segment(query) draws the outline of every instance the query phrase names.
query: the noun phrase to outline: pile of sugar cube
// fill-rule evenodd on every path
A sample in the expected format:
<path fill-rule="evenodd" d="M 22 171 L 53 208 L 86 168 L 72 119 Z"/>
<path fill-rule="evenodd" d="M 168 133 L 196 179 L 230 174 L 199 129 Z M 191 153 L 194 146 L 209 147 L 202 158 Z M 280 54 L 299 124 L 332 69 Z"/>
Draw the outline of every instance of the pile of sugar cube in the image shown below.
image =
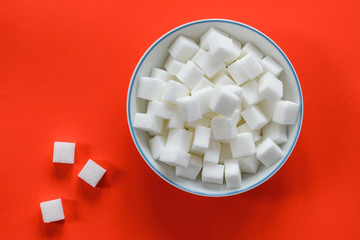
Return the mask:
<path fill-rule="evenodd" d="M 148 100 L 146 113 L 135 113 L 132 125 L 136 128 L 148 132 L 151 137 L 148 143 L 153 159 L 157 160 L 175 167 L 176 176 L 194 180 L 200 175 L 203 182 L 218 184 L 223 184 L 225 178 L 226 186 L 230 188 L 236 188 L 241 187 L 241 173 L 255 174 L 260 164 L 269 167 L 285 156 L 280 146 L 288 140 L 287 131 L 288 125 L 294 125 L 297 121 L 300 105 L 291 101 L 283 100 L 283 84 L 279 77 L 283 70 L 282 66 L 270 56 L 265 56 L 259 48 L 250 42 L 243 43 L 218 28 L 210 27 L 200 38 L 195 40 L 183 35 L 178 36 L 168 49 L 169 54 L 162 68 L 153 68 L 149 76 L 141 76 L 138 81 L 137 92 L 137 98 Z"/>
<path fill-rule="evenodd" d="M 39 203 L 44 223 L 59 221 L 65 219 L 62 202 L 61 198 L 52 200 Z M 75 154 L 75 143 L 65 142 L 54 142 L 53 159 L 53 163 L 74 164 Z M 105 169 L 93 161 L 94 160 L 89 159 L 80 172 L 77 176 L 86 182 L 93 187 L 95 187 L 104 175 L 106 171 Z"/>

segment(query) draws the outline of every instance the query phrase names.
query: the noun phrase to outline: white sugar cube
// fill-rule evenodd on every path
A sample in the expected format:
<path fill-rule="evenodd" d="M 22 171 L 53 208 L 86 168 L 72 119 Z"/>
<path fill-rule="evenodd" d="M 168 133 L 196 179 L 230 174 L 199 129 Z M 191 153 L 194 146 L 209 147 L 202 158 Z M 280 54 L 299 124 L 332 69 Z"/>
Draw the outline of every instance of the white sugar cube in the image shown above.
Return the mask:
<path fill-rule="evenodd" d="M 194 129 L 198 126 L 209 127 L 210 125 L 210 118 L 209 118 L 205 116 L 200 119 L 192 122 L 185 122 L 185 128 Z"/>
<path fill-rule="evenodd" d="M 196 53 L 191 59 L 191 62 L 192 60 L 195 64 L 196 63 L 198 59 L 204 55 L 207 51 L 203 50 L 205 49 L 200 48 Z"/>
<path fill-rule="evenodd" d="M 160 134 L 162 130 L 163 123 L 163 119 L 160 118 L 150 114 L 139 113 L 135 113 L 133 124 L 134 127 L 145 131 L 149 131 L 154 133 L 155 134 Z"/>
<path fill-rule="evenodd" d="M 220 165 L 220 164 L 204 162 L 202 172 L 202 180 L 203 182 L 219 184 L 223 184 L 224 172 L 224 165 Z"/>
<path fill-rule="evenodd" d="M 229 143 L 221 143 L 221 146 L 219 159 L 219 163 L 222 163 L 223 164 L 225 160 L 227 160 L 233 158 L 232 155 L 232 154 L 231 150 L 230 145 Z"/>
<path fill-rule="evenodd" d="M 206 75 L 207 77 L 211 78 L 214 76 L 223 69 L 225 68 L 225 64 L 220 60 L 212 56 L 210 53 L 206 52 L 206 53 L 202 55 L 199 59 L 197 59 L 196 63 L 202 70 Z"/>
<path fill-rule="evenodd" d="M 63 142 L 54 142 L 53 157 L 53 162 L 56 163 L 74 164 L 75 146 L 76 145 L 75 143 Z"/>
<path fill-rule="evenodd" d="M 258 103 L 263 99 L 261 95 L 259 93 L 258 84 L 256 80 L 251 80 L 242 85 L 242 99 L 243 99 L 245 104 L 248 105 L 253 105 Z"/>
<path fill-rule="evenodd" d="M 259 61 L 252 53 L 248 53 L 243 57 L 238 60 L 241 68 L 243 69 L 247 76 L 251 79 L 253 79 L 259 75 L 263 72 L 263 69 Z"/>
<path fill-rule="evenodd" d="M 199 49 L 199 47 L 193 39 L 180 35 L 180 36 L 176 38 L 174 42 L 171 45 L 168 50 L 171 56 L 176 59 L 182 62 L 185 62 L 191 59 Z"/>
<path fill-rule="evenodd" d="M 191 154 L 176 148 L 170 148 L 164 147 L 159 159 L 160 161 L 170 165 L 173 166 L 188 167 L 191 155 Z"/>
<path fill-rule="evenodd" d="M 256 173 L 257 170 L 260 163 L 258 159 L 256 158 L 255 154 L 251 155 L 242 157 L 239 158 L 239 161 L 241 172 L 245 173 L 249 173 L 253 174 Z"/>
<path fill-rule="evenodd" d="M 137 97 L 140 98 L 148 100 L 159 100 L 161 96 L 164 85 L 164 81 L 160 79 L 149 77 L 140 77 L 139 80 L 137 88 Z"/>
<path fill-rule="evenodd" d="M 197 126 L 195 130 L 193 141 L 191 149 L 192 152 L 195 152 L 200 154 L 205 152 L 208 149 L 209 145 L 210 137 L 211 133 L 211 129 L 207 127 L 199 126 Z"/>
<path fill-rule="evenodd" d="M 78 175 L 78 177 L 82 179 L 86 182 L 93 187 L 95 187 L 103 176 L 105 174 L 106 170 L 102 167 L 93 161 L 94 160 L 89 159 Z"/>
<path fill-rule="evenodd" d="M 275 143 L 280 144 L 284 143 L 288 141 L 287 132 L 287 127 L 286 125 L 282 125 L 275 122 L 271 122 L 264 126 L 262 130 L 263 136 L 264 138 L 269 137 L 275 142 Z"/>
<path fill-rule="evenodd" d="M 299 104 L 289 101 L 279 101 L 275 104 L 273 116 L 272 120 L 280 124 L 287 125 L 295 125 L 300 107 L 300 105 Z"/>
<path fill-rule="evenodd" d="M 284 156 L 284 154 L 279 146 L 272 140 L 269 137 L 264 140 L 257 146 L 256 153 L 256 157 L 267 167 L 269 167 L 279 160 Z"/>
<path fill-rule="evenodd" d="M 240 100 L 237 95 L 227 91 L 220 87 L 215 89 L 210 102 L 209 105 L 210 109 L 213 111 L 226 116 L 231 116 L 236 108 L 240 102 Z"/>
<path fill-rule="evenodd" d="M 271 57 L 269 56 L 267 56 L 262 59 L 261 60 L 260 62 L 264 70 L 264 71 L 272 73 L 275 77 L 279 77 L 283 70 L 282 66 Z"/>
<path fill-rule="evenodd" d="M 198 103 L 200 107 L 201 114 L 205 114 L 210 112 L 211 110 L 209 106 L 209 101 L 210 103 L 213 94 L 213 90 L 215 90 L 211 87 L 207 87 L 205 88 L 192 93 L 192 95 L 194 98 Z"/>
<path fill-rule="evenodd" d="M 261 136 L 260 135 L 260 131 L 261 133 L 260 129 L 256 129 L 252 130 L 250 129 L 247 123 L 245 123 L 237 127 L 237 133 L 251 132 L 250 133 L 252 134 L 254 141 L 255 142 L 259 140 Z"/>
<path fill-rule="evenodd" d="M 259 95 L 260 95 L 268 100 L 272 101 L 276 101 L 282 98 L 283 94 L 283 86 L 282 81 L 281 81 L 275 77 L 272 73 L 265 73 L 259 80 Z"/>
<path fill-rule="evenodd" d="M 250 155 L 255 153 L 256 151 L 254 140 L 251 133 L 250 132 L 247 132 L 243 133 L 237 134 L 237 136 L 233 139 L 230 141 L 230 145 L 232 153 L 233 158 L 236 158 Z"/>
<path fill-rule="evenodd" d="M 184 127 L 184 122 L 177 108 L 176 110 L 168 121 L 167 125 L 167 129 L 182 128 Z"/>
<path fill-rule="evenodd" d="M 58 221 L 65 219 L 65 217 L 62 204 L 62 200 L 60 198 L 58 199 L 42 202 L 40 203 L 40 207 L 44 223 L 46 223 Z"/>
<path fill-rule="evenodd" d="M 187 86 L 187 87 L 191 89 L 194 88 L 203 77 L 204 74 L 202 70 L 191 61 L 188 61 L 177 74 L 176 77 Z"/>
<path fill-rule="evenodd" d="M 221 72 L 215 76 L 213 80 L 213 84 L 217 87 L 219 87 L 225 85 L 236 85 L 236 84 L 229 76 L 228 77 L 225 73 Z"/>
<path fill-rule="evenodd" d="M 248 76 L 243 68 L 243 62 L 242 62 L 239 60 L 241 59 L 237 60 L 233 63 L 227 68 L 229 73 L 236 83 L 238 85 L 240 85 L 247 81 L 249 78 L 249 76 Z"/>
<path fill-rule="evenodd" d="M 231 117 L 233 121 L 235 124 L 236 126 L 239 123 L 242 117 L 241 116 L 241 112 L 242 110 L 241 105 L 238 105 L 238 106 L 234 111 Z"/>
<path fill-rule="evenodd" d="M 236 188 L 241 187 L 241 172 L 239 163 L 238 159 L 229 159 L 224 161 L 224 171 L 226 183 L 226 186 L 229 188 Z"/>
<path fill-rule="evenodd" d="M 268 120 L 269 121 L 273 120 L 272 119 L 275 106 L 276 102 L 269 101 L 267 100 L 263 100 L 263 101 L 259 103 L 259 105 L 265 115 Z"/>
<path fill-rule="evenodd" d="M 228 36 L 230 35 L 214 27 L 210 27 L 200 38 L 200 46 L 202 49 L 209 50 L 209 40 L 213 38 L 215 36 L 219 34 L 225 36 L 229 37 Z"/>
<path fill-rule="evenodd" d="M 237 133 L 236 125 L 232 119 L 231 117 L 219 116 L 215 116 L 211 121 L 211 126 L 214 139 L 218 141 L 225 141 L 230 140 L 236 137 Z"/>
<path fill-rule="evenodd" d="M 164 89 L 161 98 L 161 100 L 172 104 L 177 104 L 177 99 L 183 97 L 188 96 L 189 94 L 189 90 L 186 86 L 179 82 L 172 80 L 170 80 L 164 85 Z"/>
<path fill-rule="evenodd" d="M 154 100 L 149 102 L 147 108 L 147 114 L 149 114 L 165 119 L 170 119 L 173 115 L 176 110 L 177 109 L 173 106 L 164 102 Z"/>
<path fill-rule="evenodd" d="M 193 134 L 193 133 L 187 130 L 183 129 L 171 129 L 168 134 L 166 142 L 166 148 L 170 148 L 179 149 L 185 152 L 187 152 L 190 150 Z"/>
<path fill-rule="evenodd" d="M 193 155 L 192 154 L 189 160 L 189 164 L 187 168 L 176 166 L 175 168 L 175 172 L 176 176 L 182 177 L 185 178 L 192 180 L 195 180 L 199 173 L 202 167 L 202 161 L 201 157 Z"/>
<path fill-rule="evenodd" d="M 182 62 L 175 59 L 170 55 L 169 55 L 166 60 L 164 64 L 164 68 L 166 69 L 168 73 L 175 76 L 181 69 L 181 68 L 186 64 Z"/>
<path fill-rule="evenodd" d="M 264 54 L 264 53 L 259 50 L 255 45 L 249 42 L 247 42 L 243 47 L 242 49 L 241 56 L 243 56 L 249 53 L 251 53 L 259 60 L 263 58 Z"/>
<path fill-rule="evenodd" d="M 202 116 L 199 102 L 197 101 L 195 97 L 189 96 L 185 96 L 187 97 L 178 98 L 177 101 L 178 108 L 181 116 L 184 121 L 192 122 L 202 118 Z"/>
<path fill-rule="evenodd" d="M 152 68 L 151 72 L 150 77 L 160 79 L 166 81 L 164 82 L 171 80 L 171 79 L 175 79 L 175 76 L 170 74 L 166 70 L 157 68 Z"/>
<path fill-rule="evenodd" d="M 193 94 L 195 92 L 208 87 L 214 87 L 214 84 L 207 79 L 206 77 L 202 77 L 195 87 L 191 90 L 191 94 Z"/>
<path fill-rule="evenodd" d="M 230 62 L 240 56 L 240 49 L 234 45 L 234 44 L 231 38 L 224 36 L 221 34 L 215 34 L 213 37 L 208 40 L 209 50 L 210 54 L 215 57 L 223 61 L 224 62 Z"/>
<path fill-rule="evenodd" d="M 254 105 L 252 105 L 245 109 L 241 114 L 244 119 L 251 130 L 263 128 L 261 127 L 265 126 L 268 122 L 268 120 L 262 111 L 258 106 Z"/>
<path fill-rule="evenodd" d="M 221 144 L 217 142 L 209 142 L 208 149 L 205 150 L 205 153 L 203 158 L 204 162 L 217 163 L 219 162 L 219 158 L 220 154 Z"/>
<path fill-rule="evenodd" d="M 224 85 L 220 87 L 218 87 L 230 93 L 232 93 L 236 95 L 239 99 L 240 100 L 239 104 L 241 103 L 242 93 L 243 95 L 242 90 L 242 88 L 236 85 L 232 84 L 233 85 Z"/>
<path fill-rule="evenodd" d="M 165 143 L 166 141 L 164 136 L 162 136 L 158 135 L 150 139 L 149 140 L 149 145 L 150 151 L 154 160 L 158 160 L 161 154 L 164 147 L 165 147 Z"/>

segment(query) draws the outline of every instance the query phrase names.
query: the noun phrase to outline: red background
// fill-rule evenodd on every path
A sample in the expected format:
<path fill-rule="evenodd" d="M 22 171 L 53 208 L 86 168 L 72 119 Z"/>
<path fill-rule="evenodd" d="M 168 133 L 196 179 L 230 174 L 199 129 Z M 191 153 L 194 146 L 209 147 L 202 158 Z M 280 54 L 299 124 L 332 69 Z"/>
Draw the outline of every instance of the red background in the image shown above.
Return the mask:
<path fill-rule="evenodd" d="M 54 0 L 48 1 L 0 0 L 0 180 L 1 184 L 0 211 L 0 239 L 227 239 L 360 239 L 360 197 L 359 124 L 360 120 L 359 45 L 359 7 L 356 0 L 332 1 L 211 1 L 184 1 Z M 180 191 L 162 180 L 147 166 L 137 152 L 129 133 L 126 117 L 126 96 L 131 74 L 143 53 L 157 38 L 178 25 L 204 18 L 226 18 L 248 24 L 267 34 L 282 48 L 294 65 L 301 83 L 304 99 L 304 120 L 301 135 L 292 155 L 278 173 L 262 185 L 244 194 L 222 198 L 209 198 L 196 196 Z M 75 164 L 70 166 L 53 165 L 52 154 L 54 141 L 72 141 L 77 142 Z M 66 220 L 58 223 L 44 224 L 41 217 L 39 202 L 59 198 L 63 199 Z M 90 157 L 109 171 L 95 190 L 76 176 Z"/>

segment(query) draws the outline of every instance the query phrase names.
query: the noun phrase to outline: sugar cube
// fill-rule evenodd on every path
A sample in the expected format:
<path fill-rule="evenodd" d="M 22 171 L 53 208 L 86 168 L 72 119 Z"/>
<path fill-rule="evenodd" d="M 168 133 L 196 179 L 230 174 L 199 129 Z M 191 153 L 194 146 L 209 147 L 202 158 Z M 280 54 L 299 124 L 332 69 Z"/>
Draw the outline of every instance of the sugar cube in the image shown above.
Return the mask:
<path fill-rule="evenodd" d="M 198 59 L 197 59 L 196 63 L 202 70 L 206 75 L 207 77 L 211 78 L 214 76 L 223 69 L 225 68 L 225 64 L 220 60 L 212 56 L 210 53 L 206 52 Z"/>
<path fill-rule="evenodd" d="M 179 112 L 177 108 L 176 110 L 168 121 L 167 124 L 167 128 L 170 129 L 179 128 L 183 128 L 184 126 L 184 121 L 183 121 Z"/>
<path fill-rule="evenodd" d="M 208 87 L 214 87 L 214 84 L 207 79 L 207 78 L 203 76 L 197 84 L 191 91 L 192 94 L 197 91 Z"/>
<path fill-rule="evenodd" d="M 166 147 L 168 148 L 172 148 L 179 149 L 185 152 L 187 152 L 190 150 L 193 134 L 193 133 L 187 130 L 183 129 L 171 129 L 168 134 L 166 142 Z"/>
<path fill-rule="evenodd" d="M 145 131 L 150 131 L 156 134 L 160 134 L 162 130 L 163 123 L 163 119 L 160 118 L 150 114 L 139 113 L 135 113 L 133 124 L 134 127 Z"/>
<path fill-rule="evenodd" d="M 257 170 L 260 163 L 258 159 L 257 159 L 255 154 L 251 155 L 250 155 L 242 157 L 239 158 L 239 161 L 241 172 L 245 173 L 249 173 L 253 174 L 256 173 Z"/>
<path fill-rule="evenodd" d="M 202 172 L 202 180 L 203 182 L 219 184 L 223 184 L 224 172 L 224 165 L 222 165 L 214 163 L 204 162 Z"/>
<path fill-rule="evenodd" d="M 244 119 L 251 130 L 263 128 L 261 127 L 265 126 L 268 122 L 268 120 L 262 111 L 258 106 L 254 105 L 252 105 L 245 109 L 241 114 Z"/>
<path fill-rule="evenodd" d="M 227 68 L 229 73 L 236 83 L 238 85 L 240 85 L 247 81 L 249 78 L 249 76 L 248 76 L 243 68 L 243 64 L 239 59 L 234 62 Z"/>
<path fill-rule="evenodd" d="M 256 151 L 254 140 L 251 133 L 250 132 L 247 132 L 243 133 L 237 134 L 237 136 L 233 139 L 230 141 L 230 145 L 232 153 L 233 158 L 236 158 L 250 155 L 255 153 Z"/>
<path fill-rule="evenodd" d="M 229 62 L 235 59 L 240 56 L 240 49 L 237 48 L 234 44 L 231 38 L 228 37 L 221 34 L 215 34 L 213 37 L 208 40 L 209 50 L 210 54 L 215 57 L 223 61 L 224 62 Z"/>
<path fill-rule="evenodd" d="M 236 137 L 237 132 L 236 128 L 236 124 L 234 122 L 231 117 L 219 116 L 215 116 L 211 121 L 211 126 L 214 139 L 218 141 L 230 140 Z"/>
<path fill-rule="evenodd" d="M 75 143 L 63 142 L 54 142 L 53 157 L 53 161 L 54 163 L 58 163 L 73 164 L 74 162 L 75 147 Z"/>
<path fill-rule="evenodd" d="M 220 154 L 221 144 L 217 142 L 209 142 L 208 149 L 205 150 L 204 159 L 203 157 L 204 162 L 218 163 L 219 162 L 219 158 Z"/>
<path fill-rule="evenodd" d="M 166 69 L 168 73 L 175 76 L 181 69 L 181 68 L 186 64 L 182 62 L 175 59 L 170 55 L 169 55 L 164 64 L 164 68 Z"/>
<path fill-rule="evenodd" d="M 256 152 L 256 157 L 267 167 L 269 167 L 279 160 L 284 156 L 284 154 L 281 149 L 272 139 L 268 137 L 260 143 L 257 147 Z"/>
<path fill-rule="evenodd" d="M 265 73 L 259 80 L 259 95 L 271 101 L 276 101 L 283 97 L 283 86 L 282 82 L 278 79 L 271 73 Z"/>
<path fill-rule="evenodd" d="M 226 116 L 231 116 L 238 105 L 240 101 L 239 97 L 236 95 L 220 87 L 215 89 L 210 102 L 209 105 L 210 109 L 213 111 Z"/>
<path fill-rule="evenodd" d="M 191 155 L 188 153 L 180 149 L 176 148 L 171 148 L 165 147 L 162 152 L 160 156 L 159 160 L 172 166 L 188 167 Z"/>
<path fill-rule="evenodd" d="M 185 96 L 187 97 L 178 98 L 177 101 L 178 108 L 181 116 L 184 121 L 192 122 L 202 118 L 202 116 L 199 102 L 197 101 L 195 97 L 189 96 Z"/>
<path fill-rule="evenodd" d="M 166 81 L 164 82 L 171 80 L 171 79 L 175 79 L 175 76 L 170 74 L 166 70 L 158 68 L 152 68 L 151 72 L 150 77 L 160 79 Z"/>
<path fill-rule="evenodd" d="M 202 161 L 201 157 L 193 155 L 191 155 L 189 160 L 189 164 L 187 168 L 183 167 L 176 166 L 175 168 L 175 172 L 176 176 L 182 177 L 185 178 L 192 180 L 195 180 L 199 173 L 202 167 Z"/>
<path fill-rule="evenodd" d="M 202 49 L 209 50 L 209 40 L 213 38 L 215 36 L 219 34 L 224 36 L 228 36 L 230 35 L 214 27 L 210 27 L 200 38 L 200 46 Z"/>
<path fill-rule="evenodd" d="M 272 120 L 280 124 L 287 125 L 295 125 L 300 107 L 300 105 L 299 104 L 289 101 L 283 100 L 285 101 L 280 101 L 276 102 L 274 109 L 273 117 Z"/>
<path fill-rule="evenodd" d="M 177 104 L 177 99 L 183 97 L 188 96 L 189 94 L 189 90 L 186 86 L 179 82 L 172 80 L 170 80 L 165 84 L 164 89 L 161 98 L 161 100 L 172 104 Z"/>
<path fill-rule="evenodd" d="M 57 199 L 43 202 L 40 203 L 40 207 L 44 223 L 46 223 L 58 221 L 65 219 L 65 217 L 63 209 L 62 202 L 61 198 Z"/>
<path fill-rule="evenodd" d="M 173 106 L 164 102 L 155 100 L 149 102 L 147 108 L 147 114 L 149 114 L 165 119 L 170 119 L 173 115 L 176 110 L 177 109 Z"/>
<path fill-rule="evenodd" d="M 211 129 L 207 127 L 199 126 L 197 126 L 195 130 L 194 137 L 191 149 L 192 152 L 200 153 L 200 154 L 205 152 L 208 149 L 209 145 L 210 137 L 211 133 Z"/>
<path fill-rule="evenodd" d="M 241 187 L 241 172 L 239 163 L 238 159 L 229 159 L 224 161 L 224 171 L 225 175 L 226 185 L 228 188 L 236 188 Z"/>
<path fill-rule="evenodd" d="M 212 98 L 214 89 L 212 88 L 214 87 L 207 87 L 194 92 L 192 92 L 192 95 L 196 101 L 199 105 L 201 114 L 205 114 L 210 112 L 211 110 L 209 104 Z"/>
<path fill-rule="evenodd" d="M 185 62 L 191 59 L 199 49 L 199 47 L 194 40 L 185 36 L 181 35 L 177 37 L 168 50 L 171 56 L 178 60 L 182 62 Z"/>
<path fill-rule="evenodd" d="M 265 56 L 267 57 L 262 58 L 260 62 L 264 70 L 264 71 L 272 73 L 275 77 L 279 77 L 283 70 L 282 66 L 271 57 L 269 56 Z"/>
<path fill-rule="evenodd" d="M 258 60 L 262 59 L 264 55 L 264 53 L 263 53 L 253 44 L 249 42 L 247 42 L 243 47 L 242 49 L 241 56 L 244 56 L 248 54 L 248 53 L 252 53 Z"/>
<path fill-rule="evenodd" d="M 252 53 L 248 53 L 243 57 L 238 60 L 241 68 L 243 69 L 247 76 L 251 79 L 253 79 L 259 75 L 263 72 L 263 69 L 259 61 Z"/>
<path fill-rule="evenodd" d="M 245 123 L 237 127 L 237 133 L 238 133 L 250 132 L 252 134 L 254 141 L 255 142 L 259 140 L 261 136 L 260 135 L 261 129 L 257 129 L 251 130 L 248 125 L 249 124 Z"/>
<path fill-rule="evenodd" d="M 164 136 L 158 135 L 150 139 L 149 140 L 149 145 L 150 151 L 154 160 L 158 160 L 161 154 L 164 147 L 165 147 L 165 143 L 166 141 Z"/>
<path fill-rule="evenodd" d="M 164 85 L 164 81 L 160 79 L 149 77 L 144 77 L 144 76 L 139 78 L 139 80 L 137 88 L 137 97 L 140 98 L 148 100 L 159 100 L 161 96 Z"/>
<path fill-rule="evenodd" d="M 95 187 L 103 176 L 105 174 L 106 170 L 102 167 L 93 161 L 94 160 L 89 159 L 78 175 L 78 177 L 82 179 L 86 182 L 93 187 Z"/>
<path fill-rule="evenodd" d="M 187 61 L 187 62 L 181 69 L 177 74 L 176 77 L 182 82 L 189 88 L 191 89 L 195 87 L 200 80 L 202 79 L 204 74 L 202 70 L 191 61 Z"/>
<path fill-rule="evenodd" d="M 210 125 L 210 118 L 209 118 L 205 116 L 200 119 L 192 122 L 185 122 L 185 128 L 194 129 L 198 126 L 209 127 Z"/>
<path fill-rule="evenodd" d="M 227 73 L 221 72 L 219 73 L 215 76 L 213 80 L 213 84 L 217 87 L 225 85 L 235 85 L 235 83 L 230 77 L 225 74 Z"/>
<path fill-rule="evenodd" d="M 263 137 L 270 137 L 275 143 L 280 144 L 287 142 L 288 139 L 287 134 L 287 127 L 286 125 L 282 125 L 275 122 L 271 122 L 262 128 Z"/>
<path fill-rule="evenodd" d="M 246 104 L 247 105 L 253 105 L 258 103 L 263 99 L 261 95 L 259 93 L 257 80 L 251 80 L 242 85 L 242 98 Z"/>

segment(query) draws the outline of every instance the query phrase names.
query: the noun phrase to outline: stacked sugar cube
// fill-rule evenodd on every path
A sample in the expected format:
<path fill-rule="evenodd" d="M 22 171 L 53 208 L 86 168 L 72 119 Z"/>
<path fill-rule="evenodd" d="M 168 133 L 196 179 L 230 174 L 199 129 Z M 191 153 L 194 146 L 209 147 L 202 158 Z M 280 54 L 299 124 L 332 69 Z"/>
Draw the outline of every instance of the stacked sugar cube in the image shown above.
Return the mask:
<path fill-rule="evenodd" d="M 178 36 L 168 49 L 169 53 L 163 68 L 153 68 L 149 76 L 140 76 L 137 88 L 137 97 L 148 101 L 146 113 L 136 113 L 132 123 L 135 128 L 146 131 L 150 134 L 149 146 L 153 158 L 174 167 L 176 176 L 194 180 L 200 175 L 203 182 L 218 184 L 226 183 L 227 187 L 232 188 L 241 187 L 241 173 L 256 173 L 260 164 L 269 167 L 284 157 L 281 145 L 287 141 L 287 127 L 296 123 L 300 106 L 296 103 L 282 99 L 283 95 L 283 84 L 279 77 L 283 70 L 282 66 L 270 56 L 266 56 L 251 42 L 243 43 L 226 33 L 212 26 L 198 39 L 192 39 L 182 35 Z"/>

